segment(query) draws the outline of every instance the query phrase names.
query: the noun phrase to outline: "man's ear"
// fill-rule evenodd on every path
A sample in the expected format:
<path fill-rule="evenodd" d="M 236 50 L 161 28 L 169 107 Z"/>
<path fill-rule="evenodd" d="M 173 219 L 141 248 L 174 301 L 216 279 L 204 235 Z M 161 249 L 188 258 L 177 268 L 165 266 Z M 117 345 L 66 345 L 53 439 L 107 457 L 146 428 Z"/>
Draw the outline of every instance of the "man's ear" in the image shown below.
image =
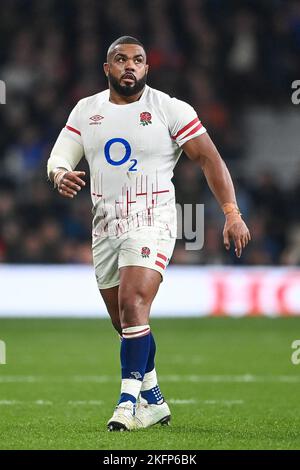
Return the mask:
<path fill-rule="evenodd" d="M 108 76 L 109 70 L 109 65 L 108 63 L 104 63 L 103 66 L 104 72 L 106 76 Z"/>
<path fill-rule="evenodd" d="M 149 65 L 147 65 L 145 66 L 146 74 L 148 74 L 149 69 Z"/>

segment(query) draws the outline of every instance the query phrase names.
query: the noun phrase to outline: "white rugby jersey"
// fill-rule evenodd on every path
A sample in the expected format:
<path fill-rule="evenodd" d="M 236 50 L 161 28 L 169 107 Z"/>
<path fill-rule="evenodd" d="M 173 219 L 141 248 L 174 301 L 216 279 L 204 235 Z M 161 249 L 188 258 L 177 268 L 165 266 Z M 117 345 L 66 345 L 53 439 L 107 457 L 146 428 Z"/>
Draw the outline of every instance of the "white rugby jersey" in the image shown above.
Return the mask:
<path fill-rule="evenodd" d="M 93 220 L 93 237 L 103 237 L 122 234 L 130 229 L 147 225 L 169 229 L 172 236 L 176 236 L 175 194 L 172 182 L 173 170 L 182 151 L 181 146 L 189 140 L 206 132 L 195 111 L 190 105 L 153 88 L 146 86 L 140 99 L 133 103 L 122 105 L 115 104 L 109 101 L 109 89 L 80 100 L 71 113 L 65 127 L 58 138 L 57 144 L 63 138 L 74 139 L 82 148 L 82 152 L 89 164 L 94 219 Z"/>

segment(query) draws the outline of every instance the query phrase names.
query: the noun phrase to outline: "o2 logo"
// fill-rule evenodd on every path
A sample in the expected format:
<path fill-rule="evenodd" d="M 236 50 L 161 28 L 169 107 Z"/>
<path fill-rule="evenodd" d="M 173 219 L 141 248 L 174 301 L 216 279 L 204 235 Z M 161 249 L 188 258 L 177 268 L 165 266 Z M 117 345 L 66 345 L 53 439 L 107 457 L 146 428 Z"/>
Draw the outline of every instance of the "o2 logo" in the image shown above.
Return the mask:
<path fill-rule="evenodd" d="M 128 141 L 122 138 L 113 138 L 108 141 L 105 145 L 104 150 L 105 157 L 108 163 L 114 166 L 120 166 L 129 161 L 133 163 L 132 164 L 128 171 L 137 171 L 137 168 L 135 168 L 137 164 L 137 160 L 135 159 L 131 159 L 130 161 L 131 151 L 131 147 Z M 117 143 L 121 144 L 124 146 L 124 150 L 125 152 L 124 157 L 120 160 L 114 160 L 111 158 L 110 151 L 112 146 Z"/>

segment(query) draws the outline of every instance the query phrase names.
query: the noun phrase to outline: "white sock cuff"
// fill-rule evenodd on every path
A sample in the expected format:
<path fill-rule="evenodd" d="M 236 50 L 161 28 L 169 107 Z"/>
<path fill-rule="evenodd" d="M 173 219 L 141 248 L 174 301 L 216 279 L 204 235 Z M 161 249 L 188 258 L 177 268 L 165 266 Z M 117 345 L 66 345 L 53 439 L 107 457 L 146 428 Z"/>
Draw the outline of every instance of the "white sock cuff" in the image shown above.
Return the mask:
<path fill-rule="evenodd" d="M 141 389 L 141 391 L 144 391 L 149 390 L 156 386 L 158 384 L 156 371 L 155 368 L 153 370 L 147 373 L 145 373 Z"/>
<path fill-rule="evenodd" d="M 126 393 L 132 395 L 137 399 L 140 393 L 141 389 L 142 382 L 140 380 L 132 379 L 122 379 L 121 389 L 121 393 Z"/>
<path fill-rule="evenodd" d="M 150 326 L 148 325 L 144 325 L 140 326 L 136 326 L 122 329 L 122 337 L 126 339 L 136 338 L 144 336 L 150 333 Z"/>

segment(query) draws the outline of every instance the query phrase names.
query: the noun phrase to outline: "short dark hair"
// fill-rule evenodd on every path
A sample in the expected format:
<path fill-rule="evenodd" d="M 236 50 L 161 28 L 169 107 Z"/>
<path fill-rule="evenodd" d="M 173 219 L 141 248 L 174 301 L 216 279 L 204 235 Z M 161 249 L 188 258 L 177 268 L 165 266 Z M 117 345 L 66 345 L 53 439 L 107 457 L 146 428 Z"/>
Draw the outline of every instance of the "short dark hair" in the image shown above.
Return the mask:
<path fill-rule="evenodd" d="M 107 61 L 111 53 L 117 45 L 122 44 L 136 44 L 142 47 L 144 50 L 145 52 L 145 48 L 143 44 L 137 39 L 131 36 L 121 36 L 112 43 L 109 47 L 107 53 Z"/>

